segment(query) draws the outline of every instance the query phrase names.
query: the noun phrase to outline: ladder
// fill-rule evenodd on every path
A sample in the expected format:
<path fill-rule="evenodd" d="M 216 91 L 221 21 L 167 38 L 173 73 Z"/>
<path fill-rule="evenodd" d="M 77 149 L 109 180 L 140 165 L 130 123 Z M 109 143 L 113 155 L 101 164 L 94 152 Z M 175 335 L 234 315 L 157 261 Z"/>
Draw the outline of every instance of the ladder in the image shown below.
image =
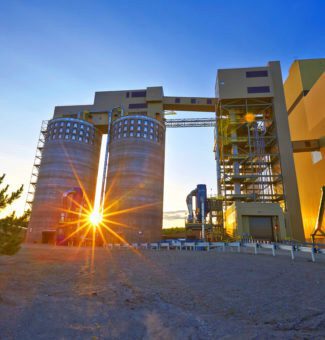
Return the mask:
<path fill-rule="evenodd" d="M 48 124 L 48 120 L 43 120 L 41 126 L 39 137 L 38 139 L 36 151 L 34 159 L 30 181 L 26 198 L 25 206 L 24 211 L 31 210 L 34 199 L 39 172 L 39 170 L 41 163 L 42 155 L 44 147 L 47 131 Z"/>

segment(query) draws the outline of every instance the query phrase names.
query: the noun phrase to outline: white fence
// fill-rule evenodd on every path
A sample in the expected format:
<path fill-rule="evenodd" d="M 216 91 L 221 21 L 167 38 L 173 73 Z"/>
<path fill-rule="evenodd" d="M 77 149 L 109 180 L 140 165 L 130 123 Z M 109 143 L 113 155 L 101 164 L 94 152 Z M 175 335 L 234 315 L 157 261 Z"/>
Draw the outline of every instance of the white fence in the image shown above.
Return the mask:
<path fill-rule="evenodd" d="M 226 252 L 227 250 L 231 252 L 237 252 L 239 253 L 245 249 L 252 249 L 255 255 L 256 255 L 262 252 L 265 254 L 265 250 L 269 250 L 273 257 L 279 254 L 288 254 L 293 261 L 299 253 L 305 253 L 310 254 L 311 261 L 315 262 L 318 256 L 325 258 L 325 248 L 316 247 L 304 245 L 300 245 L 276 243 L 254 242 L 185 242 L 175 241 L 173 242 L 164 242 L 148 243 L 116 244 L 109 243 L 105 245 L 106 248 L 113 249 L 124 249 L 159 250 L 202 251 L 219 251 Z"/>

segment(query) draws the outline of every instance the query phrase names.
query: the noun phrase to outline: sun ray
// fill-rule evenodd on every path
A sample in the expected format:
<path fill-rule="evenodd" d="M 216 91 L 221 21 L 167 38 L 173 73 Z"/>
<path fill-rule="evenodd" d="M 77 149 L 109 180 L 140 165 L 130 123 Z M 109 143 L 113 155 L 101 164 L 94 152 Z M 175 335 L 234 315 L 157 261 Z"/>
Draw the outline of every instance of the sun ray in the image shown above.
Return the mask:
<path fill-rule="evenodd" d="M 148 207 L 149 207 L 160 204 L 160 202 L 153 202 L 155 203 L 150 203 L 133 207 L 116 211 L 115 212 L 105 213 L 109 216 L 113 216 L 126 213 L 129 212 L 134 211 Z"/>

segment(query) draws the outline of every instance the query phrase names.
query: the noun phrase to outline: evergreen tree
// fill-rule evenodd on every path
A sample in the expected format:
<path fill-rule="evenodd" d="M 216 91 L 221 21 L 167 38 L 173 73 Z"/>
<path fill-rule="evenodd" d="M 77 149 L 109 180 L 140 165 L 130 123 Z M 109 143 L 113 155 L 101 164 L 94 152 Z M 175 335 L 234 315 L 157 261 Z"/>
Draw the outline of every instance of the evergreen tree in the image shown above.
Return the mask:
<path fill-rule="evenodd" d="M 20 245 L 24 238 L 30 213 L 29 211 L 24 213 L 20 218 L 16 216 L 15 212 L 4 218 L 0 219 L 0 255 L 12 255 L 16 253 L 20 249 Z M 10 205 L 16 200 L 20 197 L 23 191 L 23 185 L 18 190 L 8 194 L 9 185 L 3 186 L 5 187 L 1 189 L 5 176 L 4 174 L 0 177 L 0 212 Z"/>

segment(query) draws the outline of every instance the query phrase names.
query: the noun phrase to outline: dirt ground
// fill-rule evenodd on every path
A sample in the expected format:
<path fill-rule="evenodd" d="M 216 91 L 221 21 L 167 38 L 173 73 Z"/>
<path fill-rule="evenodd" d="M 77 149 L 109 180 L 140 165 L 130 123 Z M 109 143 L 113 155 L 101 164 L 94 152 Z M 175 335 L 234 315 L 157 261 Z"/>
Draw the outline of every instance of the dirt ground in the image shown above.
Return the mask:
<path fill-rule="evenodd" d="M 293 263 L 289 255 L 273 257 L 269 255 L 254 255 L 250 253 L 220 252 L 162 251 L 146 250 L 139 252 L 123 249 L 117 250 L 96 249 L 93 257 L 91 249 L 42 246 L 26 246 L 14 257 L 0 257 L 0 339 L 204 339 L 325 339 L 325 261 L 311 263 L 308 257 L 299 257 Z"/>

